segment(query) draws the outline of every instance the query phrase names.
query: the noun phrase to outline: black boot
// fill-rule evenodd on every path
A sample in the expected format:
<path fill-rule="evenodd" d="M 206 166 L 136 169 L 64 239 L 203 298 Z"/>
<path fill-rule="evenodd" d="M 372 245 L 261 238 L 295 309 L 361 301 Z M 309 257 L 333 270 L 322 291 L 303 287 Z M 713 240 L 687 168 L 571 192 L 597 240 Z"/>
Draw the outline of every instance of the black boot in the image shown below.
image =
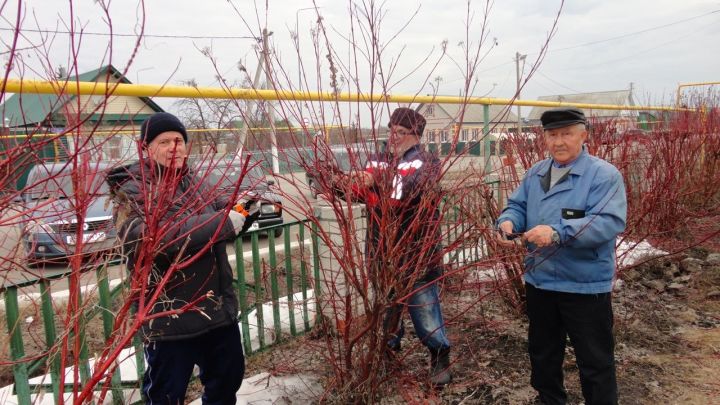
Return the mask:
<path fill-rule="evenodd" d="M 433 386 L 443 386 L 449 383 L 452 378 L 449 370 L 450 362 L 449 357 L 450 349 L 446 348 L 440 350 L 430 349 L 431 358 L 430 381 Z"/>

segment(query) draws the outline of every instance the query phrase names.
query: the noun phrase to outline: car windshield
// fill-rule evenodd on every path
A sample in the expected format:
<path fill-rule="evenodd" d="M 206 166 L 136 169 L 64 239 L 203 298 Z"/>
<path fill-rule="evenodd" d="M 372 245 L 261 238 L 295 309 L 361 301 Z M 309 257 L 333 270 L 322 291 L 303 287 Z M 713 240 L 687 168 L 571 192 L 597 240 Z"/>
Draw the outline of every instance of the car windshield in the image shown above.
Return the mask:
<path fill-rule="evenodd" d="M 28 187 L 24 193 L 29 199 L 64 198 L 69 198 L 74 195 L 74 191 L 72 171 L 72 167 L 68 166 L 64 167 L 48 167 L 36 166 L 31 172 L 26 183 Z M 102 171 L 92 171 L 87 174 L 84 180 L 80 178 L 77 179 L 82 181 L 85 190 L 94 195 L 105 195 L 109 194 L 109 189 L 105 181 L 105 177 Z"/>
<path fill-rule="evenodd" d="M 238 166 L 222 166 L 218 165 L 213 168 L 209 175 L 210 184 L 217 184 L 220 188 L 229 189 L 235 186 L 241 175 L 242 167 Z M 262 171 L 257 165 L 249 168 L 242 180 L 240 189 L 254 189 L 259 185 L 264 183 L 264 176 Z"/>

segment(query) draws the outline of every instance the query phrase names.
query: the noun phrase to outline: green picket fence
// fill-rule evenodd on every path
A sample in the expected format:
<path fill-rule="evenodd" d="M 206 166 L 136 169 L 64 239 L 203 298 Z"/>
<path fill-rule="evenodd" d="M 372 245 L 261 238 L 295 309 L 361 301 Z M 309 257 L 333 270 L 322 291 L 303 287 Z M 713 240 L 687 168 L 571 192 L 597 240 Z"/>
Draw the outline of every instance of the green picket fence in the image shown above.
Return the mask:
<path fill-rule="evenodd" d="M 266 228 L 249 233 L 250 251 L 245 253 L 242 239 L 236 240 L 236 280 L 240 312 L 239 319 L 246 355 L 250 355 L 292 337 L 308 332 L 313 324 L 314 314 L 318 313 L 317 302 L 314 298 L 319 289 L 319 270 L 317 229 L 305 220 Z M 59 402 L 60 392 L 72 392 L 73 382 L 67 382 L 62 390 L 59 384 L 61 374 L 59 353 L 56 346 L 59 340 L 51 293 L 51 282 L 69 276 L 69 272 L 58 272 L 52 276 L 3 286 L 7 329 L 17 398 L 19 404 L 32 404 L 32 394 L 52 392 L 55 403 Z M 106 266 L 94 269 L 97 279 L 97 298 L 79 318 L 80 343 L 77 365 L 81 384 L 85 384 L 90 378 L 90 359 L 86 336 L 88 323 L 101 321 L 104 338 L 108 339 L 113 334 L 114 316 L 114 303 L 127 285 L 121 283 L 111 289 Z M 40 305 L 46 350 L 43 354 L 27 353 L 23 340 L 23 323 L 19 301 L 19 292 L 29 286 L 38 286 L 40 293 Z M 122 379 L 119 366 L 112 377 L 111 388 L 114 403 L 123 404 L 122 389 L 138 388 L 144 371 L 144 362 L 141 337 L 136 335 L 133 341 L 137 378 L 131 381 Z M 260 247 L 261 234 L 275 235 L 277 228 L 282 228 L 282 237 L 267 236 L 267 259 L 262 257 Z M 76 290 L 78 308 L 95 297 L 85 296 Z M 30 383 L 31 375 L 50 375 L 40 383 Z M 266 323 L 271 324 L 272 341 L 266 338 Z M 265 317 L 266 307 L 271 307 L 270 320 Z M 269 273 L 269 289 L 263 283 Z"/>

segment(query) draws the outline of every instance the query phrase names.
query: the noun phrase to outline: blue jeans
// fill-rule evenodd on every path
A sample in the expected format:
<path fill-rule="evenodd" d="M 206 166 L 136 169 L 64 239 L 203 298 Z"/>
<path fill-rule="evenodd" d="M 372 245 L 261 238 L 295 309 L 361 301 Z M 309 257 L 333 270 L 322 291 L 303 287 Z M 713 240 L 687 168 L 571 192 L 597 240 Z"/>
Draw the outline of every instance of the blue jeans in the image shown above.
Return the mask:
<path fill-rule="evenodd" d="M 403 312 L 406 307 L 410 315 L 417 336 L 428 349 L 436 351 L 450 348 L 450 343 L 447 337 L 439 299 L 438 287 L 436 282 L 430 283 L 420 282 L 413 285 L 413 290 L 419 290 L 409 298 L 407 304 L 398 304 L 388 308 L 384 322 L 385 331 L 390 337 L 387 344 L 390 348 L 399 349 L 401 339 L 404 334 L 404 327 L 402 319 Z"/>

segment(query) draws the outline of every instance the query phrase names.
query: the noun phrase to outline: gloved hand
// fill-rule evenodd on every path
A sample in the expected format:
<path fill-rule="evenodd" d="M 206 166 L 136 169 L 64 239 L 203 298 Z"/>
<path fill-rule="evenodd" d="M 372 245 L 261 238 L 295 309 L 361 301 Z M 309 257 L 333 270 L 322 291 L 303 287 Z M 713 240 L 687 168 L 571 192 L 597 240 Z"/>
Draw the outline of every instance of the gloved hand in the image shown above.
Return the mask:
<path fill-rule="evenodd" d="M 232 224 L 235 234 L 238 235 L 243 232 L 244 227 L 246 222 L 246 217 L 242 214 L 236 211 L 232 210 L 229 213 L 228 218 Z"/>
<path fill-rule="evenodd" d="M 240 233 L 245 233 L 250 227 L 254 222 L 256 222 L 260 215 L 260 205 L 261 205 L 259 201 L 252 201 L 245 204 L 244 209 L 245 212 L 241 215 L 245 215 L 245 222 L 243 227 Z"/>

